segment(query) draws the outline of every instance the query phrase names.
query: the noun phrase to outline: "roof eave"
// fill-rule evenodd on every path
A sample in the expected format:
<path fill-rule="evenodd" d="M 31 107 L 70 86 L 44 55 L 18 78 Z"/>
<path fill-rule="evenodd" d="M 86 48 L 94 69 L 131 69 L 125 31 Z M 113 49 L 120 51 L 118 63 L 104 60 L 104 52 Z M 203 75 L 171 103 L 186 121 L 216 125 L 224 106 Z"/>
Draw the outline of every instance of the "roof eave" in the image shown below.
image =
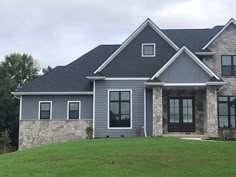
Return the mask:
<path fill-rule="evenodd" d="M 19 96 L 24 95 L 93 95 L 93 91 L 82 91 L 78 92 L 11 92 L 12 95 L 21 95 Z"/>

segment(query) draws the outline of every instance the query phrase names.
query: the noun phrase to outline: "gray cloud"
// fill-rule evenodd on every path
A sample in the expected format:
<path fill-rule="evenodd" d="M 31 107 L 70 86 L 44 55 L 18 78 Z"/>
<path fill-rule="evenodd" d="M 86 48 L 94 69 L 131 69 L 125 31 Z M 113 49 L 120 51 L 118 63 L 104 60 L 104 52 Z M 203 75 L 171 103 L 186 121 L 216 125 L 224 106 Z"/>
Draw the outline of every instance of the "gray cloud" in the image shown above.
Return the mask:
<path fill-rule="evenodd" d="M 1 24 L 0 31 L 0 40 L 1 44 L 0 53 L 1 59 L 6 55 L 12 52 L 25 52 L 31 54 L 34 58 L 38 59 L 43 66 L 49 65 L 53 66 L 60 65 L 64 65 L 72 61 L 99 44 L 109 44 L 120 43 L 127 37 L 148 17 L 152 19 L 160 28 L 194 28 L 211 27 L 224 24 L 232 17 L 236 17 L 235 5 L 236 7 L 236 1 L 232 0 L 227 0 L 223 1 L 219 0 L 170 0 L 166 1 L 156 0 L 128 0 L 124 1 L 110 0 L 39 0 L 35 1 L 29 0 L 0 0 L 0 20 Z"/>

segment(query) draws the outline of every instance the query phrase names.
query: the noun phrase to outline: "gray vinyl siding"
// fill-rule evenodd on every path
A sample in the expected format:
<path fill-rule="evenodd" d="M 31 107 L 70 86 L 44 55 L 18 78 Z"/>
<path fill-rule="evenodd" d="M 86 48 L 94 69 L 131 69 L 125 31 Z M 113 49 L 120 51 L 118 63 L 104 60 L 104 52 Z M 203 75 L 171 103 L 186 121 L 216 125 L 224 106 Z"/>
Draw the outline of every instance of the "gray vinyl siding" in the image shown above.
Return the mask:
<path fill-rule="evenodd" d="M 153 97 L 152 93 L 152 89 L 146 89 L 146 126 L 147 136 L 152 136 L 153 128 L 153 110 L 152 112 L 153 108 L 153 100 L 152 95 Z"/>
<path fill-rule="evenodd" d="M 135 136 L 136 134 L 136 130 L 135 128 L 140 126 L 143 127 L 144 125 L 144 81 L 96 81 L 95 88 L 95 106 L 96 104 L 95 111 L 95 137 L 103 137 L 107 136 L 114 137 L 118 137 L 122 135 L 127 136 Z M 131 89 L 132 91 L 132 129 L 108 129 L 108 90 L 110 89 Z"/>
<path fill-rule="evenodd" d="M 93 95 L 79 96 L 74 95 L 76 96 L 22 96 L 22 120 L 38 120 L 39 102 L 40 101 L 52 101 L 52 120 L 65 120 L 67 117 L 67 101 L 81 101 L 81 119 L 92 119 L 93 117 Z"/>
<path fill-rule="evenodd" d="M 183 53 L 159 76 L 159 79 L 164 82 L 169 83 L 202 83 L 208 81 L 210 78 L 210 76 L 194 61 L 185 53 Z"/>

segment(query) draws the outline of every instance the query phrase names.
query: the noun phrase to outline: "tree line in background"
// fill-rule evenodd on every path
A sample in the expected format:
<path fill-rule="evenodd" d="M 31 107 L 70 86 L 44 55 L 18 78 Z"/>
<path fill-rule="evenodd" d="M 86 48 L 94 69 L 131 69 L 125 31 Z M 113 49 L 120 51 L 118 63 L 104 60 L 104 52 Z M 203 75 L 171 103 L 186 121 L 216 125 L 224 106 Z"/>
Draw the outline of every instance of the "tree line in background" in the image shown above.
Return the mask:
<path fill-rule="evenodd" d="M 19 119 L 19 107 L 20 99 L 10 93 L 13 92 L 18 88 L 39 76 L 40 74 L 40 68 L 38 63 L 31 55 L 25 54 L 13 53 L 4 57 L 4 61 L 0 62 L 0 151 L 5 152 L 7 147 L 12 146 L 15 150 L 18 146 Z M 42 72 L 45 73 L 52 69 L 49 65 L 48 67 L 43 69 Z"/>

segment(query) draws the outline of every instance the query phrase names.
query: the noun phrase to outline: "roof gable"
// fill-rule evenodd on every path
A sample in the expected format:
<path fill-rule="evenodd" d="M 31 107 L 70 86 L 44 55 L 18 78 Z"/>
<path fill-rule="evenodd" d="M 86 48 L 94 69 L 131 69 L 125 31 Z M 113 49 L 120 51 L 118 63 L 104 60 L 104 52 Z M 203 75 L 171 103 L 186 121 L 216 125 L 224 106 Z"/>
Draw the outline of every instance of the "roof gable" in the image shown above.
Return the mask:
<path fill-rule="evenodd" d="M 201 49 L 204 50 L 208 47 L 209 47 L 210 44 L 214 41 L 215 41 L 216 37 L 217 39 L 219 35 L 220 36 L 225 30 L 228 26 L 232 24 L 236 26 L 236 22 L 232 17 L 219 32 L 212 38 L 211 39 L 206 45 L 203 45 L 205 46 Z"/>
<path fill-rule="evenodd" d="M 220 80 L 219 76 L 218 76 L 210 69 L 191 52 L 187 47 L 183 46 L 167 63 L 159 70 L 155 73 L 151 79 L 151 80 L 155 79 L 155 78 L 160 76 L 168 67 L 170 67 L 175 60 L 179 58 L 178 57 L 183 53 L 186 53 L 189 57 L 189 59 L 191 59 L 203 69 L 209 76 L 214 77 L 219 80 Z"/>
<path fill-rule="evenodd" d="M 122 44 L 107 60 L 94 71 L 94 74 L 98 73 L 96 72 L 101 72 L 118 54 L 136 37 L 139 33 L 143 31 L 144 28 L 148 25 L 154 30 L 172 47 L 176 50 L 178 50 L 179 49 L 177 45 L 157 27 L 149 18 L 146 20 L 132 33 Z"/>
<path fill-rule="evenodd" d="M 198 65 L 195 61 L 190 58 L 191 57 L 184 52 L 177 57 L 177 59 L 162 73 L 158 78 L 159 80 L 165 83 L 204 83 L 208 81 L 211 77 L 208 73 L 203 70 L 203 68 Z"/>
<path fill-rule="evenodd" d="M 177 51 L 171 47 L 160 35 L 155 32 L 151 26 L 147 25 L 119 54 L 100 72 L 107 77 L 149 77 L 149 78 L 169 60 Z M 156 52 L 155 56 L 151 57 L 142 57 L 142 43 L 154 43 Z"/>

